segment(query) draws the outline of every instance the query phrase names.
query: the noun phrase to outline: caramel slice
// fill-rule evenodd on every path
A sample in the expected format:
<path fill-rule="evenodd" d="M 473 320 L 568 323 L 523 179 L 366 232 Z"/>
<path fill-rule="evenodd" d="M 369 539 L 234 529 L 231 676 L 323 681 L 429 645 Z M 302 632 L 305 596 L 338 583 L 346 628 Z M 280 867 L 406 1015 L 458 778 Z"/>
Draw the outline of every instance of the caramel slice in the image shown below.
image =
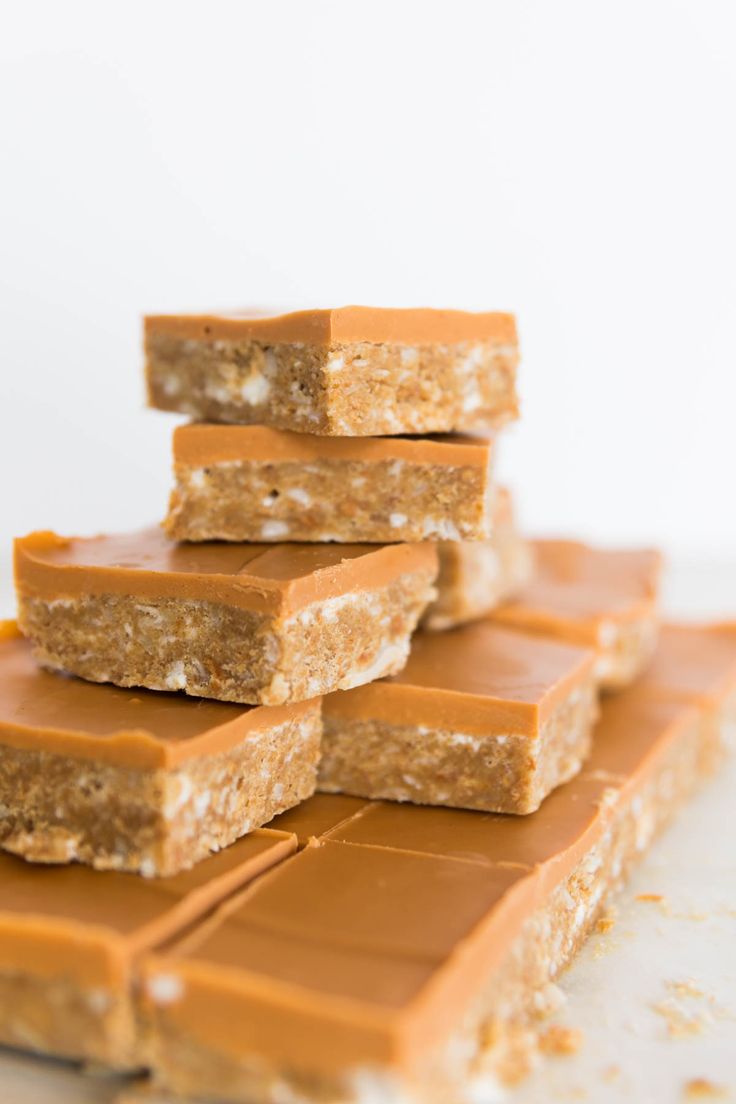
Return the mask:
<path fill-rule="evenodd" d="M 398 670 L 405 661 L 411 633 L 433 593 L 432 585 L 437 569 L 436 550 L 429 544 L 316 546 L 203 543 L 176 545 L 155 529 L 127 535 L 64 539 L 51 533 L 35 533 L 16 542 L 16 581 L 21 629 L 32 640 L 37 658 L 46 666 L 71 672 L 91 681 L 168 690 L 227 701 L 273 705 L 313 698 L 330 690 L 350 687 Z"/>
<path fill-rule="evenodd" d="M 424 309 L 402 310 L 349 307 L 332 310 L 314 310 L 272 315 L 250 311 L 201 315 L 148 316 L 145 321 L 146 371 L 151 406 L 185 413 L 204 421 L 257 424 L 325 436 L 371 436 L 475 430 L 498 426 L 518 415 L 515 385 L 518 345 L 513 315 Z"/>
<path fill-rule="evenodd" d="M 493 612 L 492 617 L 499 624 L 556 638 L 595 649 L 598 655 L 597 674 L 603 689 L 613 689 L 627 685 L 637 677 L 651 659 L 656 646 L 658 630 L 658 596 L 661 556 L 656 550 L 606 550 L 571 541 L 557 540 L 533 541 L 536 570 L 530 581 L 514 600 Z"/>
<path fill-rule="evenodd" d="M 174 435 L 174 468 L 176 481 L 165 526 L 169 535 L 176 540 L 268 541 L 273 540 L 364 542 L 440 540 L 480 540 L 491 537 L 495 488 L 491 478 L 492 443 L 487 439 L 456 436 L 413 438 L 327 438 L 255 426 L 191 425 L 178 428 Z"/>
<path fill-rule="evenodd" d="M 552 789 L 575 774 L 589 749 L 592 725 L 598 712 L 593 653 L 561 643 L 502 629 L 485 621 L 445 633 L 418 633 L 414 638 L 408 665 L 396 677 L 325 698 L 323 750 L 318 783 L 320 789 L 366 797 L 512 813 L 531 813 Z"/>

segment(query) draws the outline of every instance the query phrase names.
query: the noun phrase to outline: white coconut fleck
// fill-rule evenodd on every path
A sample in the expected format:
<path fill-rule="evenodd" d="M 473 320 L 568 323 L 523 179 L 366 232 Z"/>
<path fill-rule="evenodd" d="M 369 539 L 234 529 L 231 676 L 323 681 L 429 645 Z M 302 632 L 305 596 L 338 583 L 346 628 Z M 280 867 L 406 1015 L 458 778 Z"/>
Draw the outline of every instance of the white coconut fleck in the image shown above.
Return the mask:
<path fill-rule="evenodd" d="M 615 644 L 618 634 L 618 629 L 615 623 L 611 621 L 604 621 L 599 625 L 598 632 L 598 642 L 603 647 L 611 647 Z"/>
<path fill-rule="evenodd" d="M 182 774 L 177 777 L 178 786 L 176 794 L 173 800 L 167 804 L 165 815 L 169 818 L 174 816 L 183 806 L 187 802 L 193 791 L 193 786 L 191 780 L 188 775 Z"/>
<path fill-rule="evenodd" d="M 177 976 L 169 974 L 156 974 L 147 979 L 146 986 L 148 994 L 156 1005 L 165 1005 L 173 1003 L 182 998 L 184 991 L 183 981 Z"/>
<path fill-rule="evenodd" d="M 401 351 L 400 357 L 402 364 L 412 364 L 416 362 L 418 358 L 418 350 L 413 347 L 404 347 Z"/>
<path fill-rule="evenodd" d="M 157 870 L 154 861 L 150 858 L 144 858 L 140 864 L 140 874 L 145 878 L 154 878 L 157 874 Z"/>
<path fill-rule="evenodd" d="M 198 819 L 201 819 L 204 815 L 211 802 L 211 793 L 209 789 L 207 789 L 198 794 L 194 800 L 194 808 L 195 814 Z"/>
<path fill-rule="evenodd" d="M 164 681 L 166 689 L 174 691 L 177 690 L 182 690 L 186 688 L 187 682 L 183 661 L 179 660 L 169 667 L 167 675 Z"/>
<path fill-rule="evenodd" d="M 87 992 L 85 996 L 86 1002 L 91 1011 L 96 1014 L 102 1014 L 107 1011 L 111 1004 L 111 997 L 109 993 L 101 989 L 92 989 Z"/>
<path fill-rule="evenodd" d="M 212 379 L 208 380 L 204 388 L 205 393 L 208 397 L 221 404 L 228 404 L 231 400 L 231 395 L 227 387 L 221 382 Z"/>
<path fill-rule="evenodd" d="M 206 482 L 205 477 L 204 469 L 198 468 L 192 468 L 189 473 L 189 487 L 195 489 L 200 489 L 204 487 Z"/>
<path fill-rule="evenodd" d="M 291 488 L 286 491 L 286 495 L 294 501 L 307 508 L 311 503 L 311 497 L 308 492 L 301 488 L 297 487 L 295 488 Z"/>
<path fill-rule="evenodd" d="M 269 520 L 264 523 L 261 528 L 261 535 L 264 540 L 270 540 L 282 538 L 288 535 L 289 527 L 286 522 L 278 520 Z"/>
<path fill-rule="evenodd" d="M 284 788 L 282 783 L 276 783 L 272 789 L 272 797 L 274 801 L 279 801 L 283 798 L 284 792 Z"/>
<path fill-rule="evenodd" d="M 169 374 L 162 377 L 160 381 L 162 389 L 165 395 L 172 397 L 178 394 L 181 389 L 181 381 L 177 375 Z"/>
<path fill-rule="evenodd" d="M 242 385 L 240 391 L 241 397 L 244 402 L 254 405 L 263 404 L 268 398 L 271 388 L 270 383 L 262 373 L 254 369 L 249 377 Z"/>
<path fill-rule="evenodd" d="M 325 371 L 330 372 L 337 372 L 345 367 L 344 357 L 338 355 L 329 357 L 325 365 Z"/>
<path fill-rule="evenodd" d="M 404 513 L 396 512 L 389 515 L 389 521 L 392 528 L 399 528 L 403 526 L 407 523 L 407 517 Z"/>

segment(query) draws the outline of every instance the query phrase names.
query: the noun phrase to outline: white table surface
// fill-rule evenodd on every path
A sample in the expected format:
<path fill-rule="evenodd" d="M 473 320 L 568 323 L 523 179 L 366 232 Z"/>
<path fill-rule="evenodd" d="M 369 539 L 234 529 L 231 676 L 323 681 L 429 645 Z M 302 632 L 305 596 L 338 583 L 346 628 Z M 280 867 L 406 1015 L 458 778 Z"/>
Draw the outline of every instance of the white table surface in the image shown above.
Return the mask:
<path fill-rule="evenodd" d="M 715 781 L 702 791 L 654 846 L 628 886 L 616 899 L 612 929 L 594 935 L 559 983 L 565 1002 L 550 1022 L 581 1030 L 583 1043 L 574 1055 L 546 1059 L 521 1086 L 505 1094 L 509 1104 L 531 1104 L 593 1102 L 600 1104 L 661 1104 L 692 1100 L 736 1100 L 736 762 L 731 762 Z M 72 1067 L 0 1049 L 0 1104 L 110 1104 L 120 1086 L 113 1078 L 82 1076 Z M 665 605 L 672 617 L 736 617 L 736 564 L 680 561 L 673 565 L 666 578 Z M 0 586 L 0 612 L 11 612 L 10 591 Z M 697 1096 L 687 1085 L 701 1079 L 708 1083 Z M 640 900 L 641 895 L 657 895 L 659 901 Z"/>

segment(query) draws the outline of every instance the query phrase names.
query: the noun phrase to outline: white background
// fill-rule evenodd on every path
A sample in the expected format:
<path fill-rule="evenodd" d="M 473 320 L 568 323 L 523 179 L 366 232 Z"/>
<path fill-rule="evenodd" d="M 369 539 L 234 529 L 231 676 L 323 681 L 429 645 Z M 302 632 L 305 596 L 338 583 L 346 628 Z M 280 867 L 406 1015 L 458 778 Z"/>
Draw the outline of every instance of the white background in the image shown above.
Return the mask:
<path fill-rule="evenodd" d="M 38 527 L 70 533 L 134 527 L 160 518 L 168 492 L 171 417 L 143 410 L 139 317 L 142 312 L 244 305 L 429 305 L 516 310 L 521 331 L 523 420 L 508 436 L 501 462 L 530 530 L 576 533 L 607 542 L 661 542 L 671 552 L 721 561 L 736 551 L 733 477 L 736 470 L 736 163 L 734 157 L 736 9 L 728 0 L 587 0 L 260 2 L 29 2 L 7 6 L 0 50 L 0 233 L 2 420 L 0 450 L 2 569 L 8 568 L 6 536 Z"/>

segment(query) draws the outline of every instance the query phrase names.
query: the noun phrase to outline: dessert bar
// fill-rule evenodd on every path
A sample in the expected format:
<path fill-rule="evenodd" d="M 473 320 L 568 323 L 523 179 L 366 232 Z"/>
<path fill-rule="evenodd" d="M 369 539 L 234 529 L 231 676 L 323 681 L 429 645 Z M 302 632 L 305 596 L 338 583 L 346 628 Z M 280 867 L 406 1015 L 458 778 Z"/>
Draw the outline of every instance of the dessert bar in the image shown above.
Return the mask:
<path fill-rule="evenodd" d="M 484 621 L 444 633 L 418 633 L 414 638 L 407 667 L 395 677 L 324 698 L 324 732 L 318 784 L 319 790 L 426 804 L 524 814 L 532 812 L 553 788 L 575 775 L 589 750 L 592 727 L 598 713 L 593 653 L 558 642 L 502 629 Z"/>
<path fill-rule="evenodd" d="M 513 315 L 422 309 L 401 310 L 348 307 L 334 310 L 309 310 L 277 315 L 250 311 L 196 315 L 149 316 L 145 321 L 146 366 L 150 404 L 160 409 L 181 412 L 205 421 L 256 424 L 327 436 L 374 436 L 475 430 L 498 426 L 518 415 L 515 383 L 519 347 Z"/>
<path fill-rule="evenodd" d="M 659 626 L 658 597 L 661 557 L 656 550 L 604 550 L 573 541 L 541 540 L 532 543 L 536 567 L 530 582 L 514 600 L 493 612 L 493 619 L 500 624 L 550 636 L 595 649 L 597 653 L 597 674 L 603 689 L 616 689 L 631 683 L 647 665 L 655 650 Z"/>
<path fill-rule="evenodd" d="M 164 528 L 175 540 L 390 542 L 433 540 L 481 540 L 492 535 L 493 487 L 491 476 L 492 445 L 489 440 L 459 436 L 420 438 L 333 438 L 304 435 L 265 427 L 193 424 L 174 431 L 175 486 Z"/>
<path fill-rule="evenodd" d="M 284 706 L 243 706 L 94 684 L 42 670 L 32 660 L 30 646 L 10 623 L 0 623 L 0 847 L 37 862 L 83 862 L 100 869 L 137 871 L 148 876 L 170 875 L 190 866 L 313 794 L 321 737 L 320 699 Z"/>
<path fill-rule="evenodd" d="M 399 670 L 405 663 L 412 631 L 434 592 L 437 561 L 434 545 L 277 545 L 207 543 L 176 545 L 155 529 L 127 535 L 67 539 L 42 531 L 16 541 L 16 582 L 21 630 L 33 641 L 35 655 L 43 665 L 73 673 L 91 681 L 161 690 L 182 690 L 191 695 L 245 703 L 275 705 L 312 698 L 334 689 L 351 687 Z"/>

